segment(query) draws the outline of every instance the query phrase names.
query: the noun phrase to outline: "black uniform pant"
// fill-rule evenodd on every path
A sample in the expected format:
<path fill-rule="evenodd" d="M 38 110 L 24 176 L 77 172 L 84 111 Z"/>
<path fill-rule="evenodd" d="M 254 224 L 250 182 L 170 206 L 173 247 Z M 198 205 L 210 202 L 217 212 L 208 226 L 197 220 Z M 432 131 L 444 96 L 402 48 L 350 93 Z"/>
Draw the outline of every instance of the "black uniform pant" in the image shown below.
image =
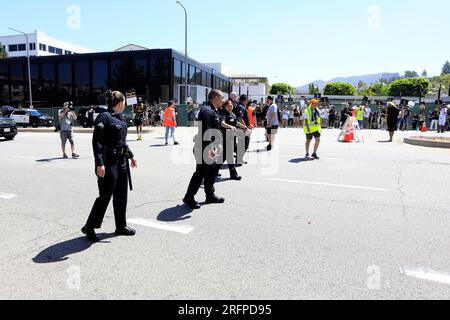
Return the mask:
<path fill-rule="evenodd" d="M 121 159 L 112 160 L 105 164 L 106 170 L 105 178 L 98 178 L 98 185 L 100 196 L 96 199 L 85 227 L 97 229 L 101 228 L 102 223 L 111 199 L 113 197 L 113 204 L 116 228 L 119 229 L 123 228 L 127 226 L 126 217 L 128 190 L 128 180 L 126 158 Z"/>
<path fill-rule="evenodd" d="M 236 149 L 236 144 L 235 140 L 232 144 L 232 150 L 227 147 L 226 139 L 226 135 L 224 135 L 223 144 L 223 159 L 222 163 L 216 165 L 216 177 L 225 162 L 227 162 L 228 168 L 229 168 L 230 176 L 233 177 L 237 176 L 236 164 L 234 162 L 234 149 Z"/>
<path fill-rule="evenodd" d="M 204 189 L 207 197 L 212 197 L 215 192 L 214 185 L 217 173 L 217 163 L 209 164 L 203 163 L 201 164 L 197 164 L 195 172 L 192 177 L 186 194 L 185 199 L 192 200 L 198 192 L 201 186 L 202 182 L 204 183 Z"/>
<path fill-rule="evenodd" d="M 241 144 L 243 143 L 244 145 L 244 152 L 242 152 L 242 146 L 241 148 L 237 147 L 236 149 L 237 159 L 237 164 L 243 164 L 244 162 L 244 157 L 248 150 L 250 145 L 251 139 L 251 137 L 246 135 L 244 137 L 243 134 L 238 138 L 238 143 Z"/>

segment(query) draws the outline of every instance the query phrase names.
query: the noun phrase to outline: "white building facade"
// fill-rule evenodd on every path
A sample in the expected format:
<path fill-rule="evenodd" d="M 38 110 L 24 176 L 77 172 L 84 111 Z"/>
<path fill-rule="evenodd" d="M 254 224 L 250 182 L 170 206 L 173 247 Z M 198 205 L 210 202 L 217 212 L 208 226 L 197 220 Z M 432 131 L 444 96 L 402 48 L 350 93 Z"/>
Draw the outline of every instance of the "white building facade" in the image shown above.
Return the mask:
<path fill-rule="evenodd" d="M 34 33 L 29 33 L 27 34 L 29 42 L 29 50 L 30 56 L 41 56 L 62 55 L 66 55 L 86 53 L 93 53 L 96 51 L 73 44 L 47 36 L 46 34 L 41 31 L 36 30 Z M 0 36 L 0 42 L 10 58 L 17 57 L 23 57 L 27 55 L 26 40 L 25 36 L 18 33 L 18 34 L 6 36 Z"/>
<path fill-rule="evenodd" d="M 233 84 L 232 89 L 235 92 L 240 95 L 248 95 L 249 99 L 254 100 L 261 101 L 259 100 L 264 100 L 267 94 L 267 90 L 268 78 L 249 75 L 234 75 L 230 77 Z"/>

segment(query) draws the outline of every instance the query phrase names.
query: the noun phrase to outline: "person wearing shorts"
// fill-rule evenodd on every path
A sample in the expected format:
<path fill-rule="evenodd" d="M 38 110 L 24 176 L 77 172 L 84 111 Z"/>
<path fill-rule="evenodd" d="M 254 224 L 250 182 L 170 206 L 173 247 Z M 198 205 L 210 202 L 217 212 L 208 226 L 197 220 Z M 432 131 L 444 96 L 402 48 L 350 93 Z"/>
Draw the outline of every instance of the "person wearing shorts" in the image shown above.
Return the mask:
<path fill-rule="evenodd" d="M 266 117 L 267 122 L 266 127 L 266 134 L 269 144 L 266 149 L 268 150 L 266 151 L 271 151 L 273 147 L 274 141 L 279 127 L 278 108 L 276 104 L 274 104 L 274 98 L 271 96 L 269 96 L 266 101 L 267 106 L 269 106 Z"/>
<path fill-rule="evenodd" d="M 320 144 L 321 132 L 321 119 L 319 110 L 317 108 L 318 104 L 318 100 L 314 99 L 310 101 L 309 107 L 305 110 L 304 117 L 304 131 L 306 135 L 307 140 L 305 145 L 306 149 L 306 153 L 305 160 L 311 160 L 309 153 L 310 149 L 310 145 L 313 138 L 315 139 L 314 153 L 312 155 L 312 159 L 319 160 L 317 153 Z"/>
<path fill-rule="evenodd" d="M 77 120 L 77 116 L 73 109 L 73 102 L 65 102 L 64 105 L 64 109 L 59 111 L 59 117 L 61 130 L 60 133 L 61 143 L 61 147 L 63 154 L 63 159 L 68 159 L 68 155 L 66 153 L 66 146 L 68 140 L 71 146 L 72 156 L 73 159 L 78 159 L 79 155 L 75 151 L 75 144 L 73 138 L 73 132 L 72 123 Z"/>

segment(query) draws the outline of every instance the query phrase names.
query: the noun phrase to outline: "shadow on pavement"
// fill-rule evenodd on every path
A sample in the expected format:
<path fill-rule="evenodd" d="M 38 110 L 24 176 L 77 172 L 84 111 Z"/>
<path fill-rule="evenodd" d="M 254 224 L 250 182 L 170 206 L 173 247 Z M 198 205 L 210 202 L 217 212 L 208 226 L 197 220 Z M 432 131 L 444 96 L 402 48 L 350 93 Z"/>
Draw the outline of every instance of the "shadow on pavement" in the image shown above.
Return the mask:
<path fill-rule="evenodd" d="M 193 212 L 193 210 L 184 205 L 178 205 L 175 207 L 169 208 L 164 210 L 158 215 L 157 220 L 163 222 L 168 222 L 181 221 L 186 220 L 191 218 L 191 217 L 187 216 Z"/>
<path fill-rule="evenodd" d="M 260 153 L 267 152 L 267 149 L 256 149 L 258 150 L 254 150 L 246 151 L 249 153 Z"/>
<path fill-rule="evenodd" d="M 151 149 L 152 148 L 167 147 L 166 146 L 165 144 L 156 144 L 154 145 L 150 145 Z"/>
<path fill-rule="evenodd" d="M 304 158 L 296 158 L 298 159 L 293 159 L 288 162 L 293 163 L 297 163 L 295 164 L 306 162 L 313 161 L 315 160 L 307 160 Z"/>
<path fill-rule="evenodd" d="M 378 141 L 378 143 L 392 143 L 392 141 L 387 140 L 385 141 Z"/>
<path fill-rule="evenodd" d="M 46 163 L 59 160 L 64 160 L 64 158 L 60 157 L 56 158 L 42 159 L 36 160 L 36 162 L 42 163 Z"/>
<path fill-rule="evenodd" d="M 68 260 L 70 256 L 84 251 L 90 248 L 94 244 L 87 240 L 85 236 L 83 236 L 78 238 L 62 242 L 51 246 L 45 249 L 32 259 L 34 263 L 40 264 L 55 263 L 64 261 Z M 111 239 L 117 236 L 114 234 L 98 234 L 98 236 L 101 241 L 100 243 L 110 243 L 103 240 Z"/>

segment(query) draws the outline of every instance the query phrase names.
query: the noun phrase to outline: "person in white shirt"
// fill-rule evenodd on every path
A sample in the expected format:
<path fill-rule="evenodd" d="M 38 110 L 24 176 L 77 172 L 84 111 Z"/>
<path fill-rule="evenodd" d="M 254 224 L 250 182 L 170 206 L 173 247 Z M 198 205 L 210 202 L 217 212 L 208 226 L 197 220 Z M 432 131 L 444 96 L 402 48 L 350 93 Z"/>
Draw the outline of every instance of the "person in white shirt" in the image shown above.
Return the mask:
<path fill-rule="evenodd" d="M 329 111 L 327 107 L 323 107 L 320 111 L 321 123 L 322 128 L 328 128 L 329 118 Z"/>
<path fill-rule="evenodd" d="M 441 108 L 439 112 L 438 131 L 438 133 L 445 133 L 445 129 L 447 120 L 447 116 L 448 112 L 447 105 L 444 104 Z"/>
<path fill-rule="evenodd" d="M 271 96 L 269 96 L 266 101 L 267 106 L 269 106 L 267 113 L 266 120 L 267 118 L 267 125 L 266 129 L 267 133 L 267 137 L 269 144 L 267 147 L 267 151 L 271 151 L 273 147 L 275 136 L 279 127 L 278 112 L 278 107 L 274 102 L 274 98 Z"/>
<path fill-rule="evenodd" d="M 287 127 L 289 118 L 289 111 L 288 109 L 284 109 L 282 112 L 282 127 L 285 128 Z"/>
<path fill-rule="evenodd" d="M 288 127 L 293 127 L 294 125 L 294 112 L 293 108 L 296 106 L 292 106 L 290 110 L 289 111 L 289 116 Z"/>
<path fill-rule="evenodd" d="M 370 129 L 371 126 L 370 125 L 371 109 L 369 105 L 366 105 L 364 109 L 364 118 L 363 125 L 364 129 Z"/>

